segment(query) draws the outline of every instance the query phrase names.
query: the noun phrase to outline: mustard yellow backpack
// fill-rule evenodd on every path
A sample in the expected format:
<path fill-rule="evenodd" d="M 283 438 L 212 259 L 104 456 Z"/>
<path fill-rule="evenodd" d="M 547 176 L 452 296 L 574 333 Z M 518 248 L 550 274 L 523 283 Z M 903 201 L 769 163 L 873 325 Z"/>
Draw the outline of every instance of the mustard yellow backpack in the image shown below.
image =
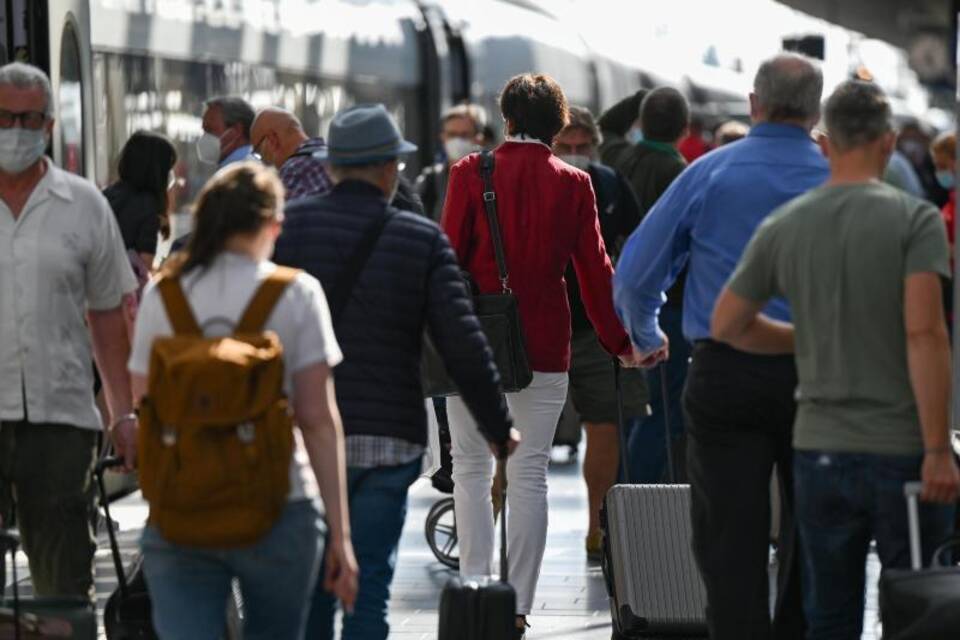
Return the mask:
<path fill-rule="evenodd" d="M 151 352 L 147 394 L 140 405 L 139 451 L 140 487 L 150 506 L 149 522 L 168 540 L 176 544 L 204 547 L 225 547 L 251 545 L 269 531 L 282 512 L 289 494 L 289 470 L 293 453 L 293 423 L 283 388 L 284 371 L 283 350 L 277 335 L 262 328 L 287 285 L 297 276 L 298 270 L 279 267 L 259 287 L 230 337 L 205 338 L 194 316 L 177 277 L 165 277 L 157 284 L 175 335 L 155 339 Z"/>

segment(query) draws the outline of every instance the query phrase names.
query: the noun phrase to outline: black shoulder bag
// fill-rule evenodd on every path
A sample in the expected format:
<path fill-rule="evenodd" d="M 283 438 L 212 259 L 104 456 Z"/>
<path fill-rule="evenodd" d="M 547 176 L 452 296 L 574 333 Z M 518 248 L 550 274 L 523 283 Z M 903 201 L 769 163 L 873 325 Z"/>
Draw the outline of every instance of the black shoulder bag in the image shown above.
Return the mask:
<path fill-rule="evenodd" d="M 367 263 L 388 221 L 393 217 L 393 213 L 388 207 L 386 212 L 379 218 L 369 225 L 364 232 L 353 253 L 348 257 L 340 275 L 333 285 L 326 293 L 333 323 L 335 327 L 347 306 L 359 277 Z"/>
<path fill-rule="evenodd" d="M 492 351 L 495 363 L 499 371 L 504 391 L 509 393 L 523 390 L 531 383 L 533 375 L 528 359 L 517 299 L 509 288 L 509 278 L 498 217 L 496 196 L 493 185 L 494 158 L 492 152 L 486 151 L 481 154 L 480 170 L 484 186 L 483 197 L 485 213 L 491 234 L 501 287 L 500 293 L 473 295 L 474 309 Z M 424 355 L 422 365 L 422 379 L 425 396 L 432 397 L 456 395 L 458 390 L 447 372 L 441 357 L 427 332 L 424 344 Z"/>

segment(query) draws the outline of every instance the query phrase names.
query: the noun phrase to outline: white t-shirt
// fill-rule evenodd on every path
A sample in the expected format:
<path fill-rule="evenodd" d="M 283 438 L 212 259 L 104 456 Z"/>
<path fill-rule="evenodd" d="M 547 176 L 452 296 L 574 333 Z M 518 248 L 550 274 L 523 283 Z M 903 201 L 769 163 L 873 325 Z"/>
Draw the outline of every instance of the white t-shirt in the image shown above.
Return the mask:
<path fill-rule="evenodd" d="M 286 289 L 266 322 L 265 329 L 276 333 L 284 349 L 285 378 L 284 390 L 293 401 L 293 375 L 316 363 L 325 363 L 332 367 L 342 361 L 342 354 L 334 334 L 327 301 L 318 280 L 303 272 Z M 262 281 L 277 268 L 269 261 L 257 261 L 242 255 L 225 252 L 216 258 L 207 269 L 193 269 L 182 278 L 181 284 L 198 323 L 208 337 L 229 335 Z M 172 335 L 172 330 L 161 296 L 154 283 L 150 283 L 145 289 L 136 322 L 129 368 L 132 373 L 148 375 L 151 348 L 155 337 Z M 299 429 L 295 433 L 296 448 L 291 466 L 291 500 L 318 496 L 316 481 L 309 464 Z"/>

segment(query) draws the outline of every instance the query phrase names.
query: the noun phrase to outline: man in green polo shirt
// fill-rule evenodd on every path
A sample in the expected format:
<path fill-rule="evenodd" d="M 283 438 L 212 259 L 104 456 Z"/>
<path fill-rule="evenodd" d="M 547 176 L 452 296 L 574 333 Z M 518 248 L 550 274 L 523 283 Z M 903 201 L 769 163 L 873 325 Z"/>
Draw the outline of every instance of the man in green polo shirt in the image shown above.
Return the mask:
<path fill-rule="evenodd" d="M 921 528 L 924 563 L 929 562 L 934 546 L 950 534 L 960 480 L 949 442 L 950 352 L 942 308 L 940 276 L 949 276 L 949 256 L 944 226 L 935 207 L 879 181 L 895 143 L 890 104 L 880 88 L 870 82 L 850 81 L 842 84 L 826 102 L 825 115 L 829 138 L 824 142 L 832 173 L 828 183 L 784 205 L 758 228 L 713 312 L 712 335 L 742 350 L 771 354 L 795 352 L 799 380 L 794 463 L 796 511 L 803 555 L 804 606 L 808 624 L 807 640 L 861 638 L 866 556 L 873 539 L 883 568 L 909 567 L 908 531 L 903 486 L 907 481 L 922 480 Z M 767 299 L 783 295 L 791 305 L 793 325 L 774 321 L 759 313 Z"/>

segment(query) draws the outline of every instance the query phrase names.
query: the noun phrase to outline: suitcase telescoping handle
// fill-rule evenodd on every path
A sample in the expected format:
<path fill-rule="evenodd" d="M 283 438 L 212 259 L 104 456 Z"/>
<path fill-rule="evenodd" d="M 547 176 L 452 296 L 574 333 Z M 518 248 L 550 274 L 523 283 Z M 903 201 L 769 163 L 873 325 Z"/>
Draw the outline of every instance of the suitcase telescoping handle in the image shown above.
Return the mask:
<path fill-rule="evenodd" d="M 668 379 L 667 362 L 662 362 L 659 366 L 659 373 L 660 381 L 665 443 L 666 465 L 668 484 L 676 484 L 676 479 L 674 461 L 673 457 L 669 406 L 670 402 L 669 383 Z"/>
<path fill-rule="evenodd" d="M 500 554 L 500 579 L 502 583 L 507 583 L 509 579 L 509 572 L 507 554 L 506 502 L 507 496 L 506 467 L 507 454 L 505 451 L 500 454 L 498 461 L 498 472 L 503 479 L 501 493 L 500 524 L 501 543 Z"/>
<path fill-rule="evenodd" d="M 122 466 L 124 462 L 121 457 L 110 456 L 100 459 L 94 469 L 98 489 L 100 502 L 103 509 L 106 521 L 106 525 L 113 563 L 117 574 L 119 590 L 122 598 L 127 599 L 127 583 L 121 556 L 109 509 L 109 501 L 105 487 L 104 476 L 106 470 Z"/>
<path fill-rule="evenodd" d="M 908 525 L 911 566 L 912 570 L 920 570 L 922 566 L 921 541 L 919 519 L 919 497 L 922 492 L 922 482 L 918 481 L 906 482 L 904 488 L 904 492 L 907 502 Z"/>
<path fill-rule="evenodd" d="M 631 478 L 628 451 L 628 441 L 625 428 L 622 388 L 621 371 L 621 365 L 618 357 L 613 357 L 615 393 L 617 420 L 617 429 L 619 441 L 620 456 L 620 464 L 623 475 L 623 479 L 626 484 L 631 484 Z"/>
<path fill-rule="evenodd" d="M 19 581 L 17 572 L 16 557 L 17 552 L 20 545 L 20 536 L 12 531 L 0 530 L 0 559 L 0 563 L 4 562 L 3 556 L 9 551 L 11 558 L 12 588 L 13 596 L 14 640 L 21 640 L 20 600 L 19 595 Z"/>
<path fill-rule="evenodd" d="M 624 420 L 621 365 L 619 359 L 614 356 L 613 360 L 618 432 L 620 449 L 620 461 L 624 483 L 631 484 L 630 469 L 628 457 L 628 444 Z M 675 484 L 676 478 L 671 443 L 671 434 L 669 408 L 669 384 L 668 384 L 666 363 L 662 363 L 658 365 L 659 371 L 664 429 L 667 477 L 668 483 Z"/>

